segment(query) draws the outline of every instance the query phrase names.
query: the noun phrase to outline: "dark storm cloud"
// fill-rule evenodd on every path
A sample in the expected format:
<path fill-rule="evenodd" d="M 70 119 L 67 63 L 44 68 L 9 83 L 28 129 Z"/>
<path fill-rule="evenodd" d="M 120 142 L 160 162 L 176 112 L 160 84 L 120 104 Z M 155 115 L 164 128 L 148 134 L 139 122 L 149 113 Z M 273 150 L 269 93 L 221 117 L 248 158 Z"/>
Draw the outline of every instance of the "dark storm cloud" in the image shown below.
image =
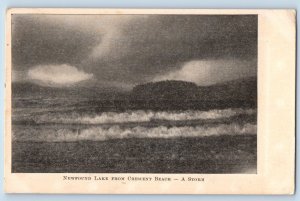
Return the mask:
<path fill-rule="evenodd" d="M 13 62 L 14 70 L 25 70 L 33 66 L 43 64 L 66 64 L 74 65 L 81 70 L 93 74 L 95 79 L 102 83 L 115 83 L 134 84 L 151 80 L 162 74 L 169 74 L 173 72 L 181 72 L 187 62 L 194 61 L 227 61 L 233 65 L 245 64 L 245 68 L 249 68 L 253 70 L 245 70 L 250 76 L 256 74 L 257 46 L 257 16 L 225 15 L 148 15 L 108 16 L 103 17 L 95 16 L 84 17 L 56 16 L 54 21 L 50 15 L 45 19 L 40 16 L 24 16 L 13 17 Z M 214 62 L 214 74 L 217 68 L 222 68 L 222 62 Z M 232 70 L 231 74 L 236 73 L 238 68 L 233 68 L 227 65 L 226 69 Z M 205 63 L 211 64 L 211 62 L 193 62 L 193 66 Z M 231 73 L 226 73 L 229 78 Z"/>
<path fill-rule="evenodd" d="M 225 59 L 248 60 L 253 63 L 255 69 L 257 49 L 256 51 L 257 41 L 257 20 L 256 16 L 179 16 L 162 15 L 164 16 L 152 16 L 144 20 L 139 20 L 129 24 L 122 31 L 121 39 L 116 39 L 108 55 L 101 56 L 94 60 L 89 65 L 99 77 L 117 80 L 128 80 L 138 82 L 149 79 L 157 74 L 180 68 L 183 62 L 198 59 Z M 118 56 L 111 56 L 112 54 Z"/>
<path fill-rule="evenodd" d="M 94 32 L 88 32 L 77 27 L 69 26 L 63 23 L 59 23 L 59 21 L 48 21 L 49 15 L 13 15 L 12 20 L 13 21 L 12 28 L 12 50 L 13 60 L 12 60 L 15 70 L 25 70 L 31 66 L 43 64 L 59 64 L 63 63 L 74 64 L 80 63 L 89 53 L 95 44 L 96 43 L 101 40 L 101 35 L 95 35 Z M 62 19 L 65 16 L 61 16 Z"/>

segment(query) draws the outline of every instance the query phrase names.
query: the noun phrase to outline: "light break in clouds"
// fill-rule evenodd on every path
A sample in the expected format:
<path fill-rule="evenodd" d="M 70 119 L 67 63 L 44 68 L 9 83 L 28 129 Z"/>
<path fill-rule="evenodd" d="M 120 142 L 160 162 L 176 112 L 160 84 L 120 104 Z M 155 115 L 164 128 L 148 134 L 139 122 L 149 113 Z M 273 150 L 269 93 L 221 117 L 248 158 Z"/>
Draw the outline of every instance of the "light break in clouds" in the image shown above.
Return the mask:
<path fill-rule="evenodd" d="M 89 74 L 79 70 L 76 67 L 65 64 L 61 65 L 40 65 L 32 67 L 28 72 L 28 79 L 34 81 L 38 82 L 42 84 L 51 85 L 69 85 L 86 80 L 90 79 L 94 76 L 91 74 Z"/>
<path fill-rule="evenodd" d="M 246 77 L 249 75 L 253 75 L 256 71 L 255 66 L 255 62 L 251 62 L 238 60 L 196 60 L 184 63 L 182 67 L 179 70 L 175 70 L 165 74 L 161 75 L 155 77 L 153 81 L 172 80 L 177 80 L 193 82 L 197 84 L 202 86 L 215 84 L 221 82 L 225 82 L 231 80 L 238 79 L 242 77 Z"/>
<path fill-rule="evenodd" d="M 51 85 L 69 86 L 75 83 L 86 86 L 103 88 L 110 87 L 122 88 L 156 80 L 172 79 L 190 81 L 194 82 L 199 85 L 207 85 L 256 75 L 257 63 L 257 15 L 251 15 L 50 15 L 31 15 L 17 14 L 12 16 L 12 66 L 14 82 L 25 81 Z"/>

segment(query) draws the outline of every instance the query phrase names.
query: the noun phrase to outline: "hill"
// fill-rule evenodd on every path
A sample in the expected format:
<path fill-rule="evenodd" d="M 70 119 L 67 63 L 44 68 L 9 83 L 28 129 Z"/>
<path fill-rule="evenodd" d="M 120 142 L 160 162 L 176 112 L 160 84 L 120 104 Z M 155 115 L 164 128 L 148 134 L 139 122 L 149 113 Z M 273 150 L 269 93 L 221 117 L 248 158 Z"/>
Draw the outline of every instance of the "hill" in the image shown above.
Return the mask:
<path fill-rule="evenodd" d="M 82 87 L 57 88 L 51 87 L 41 86 L 31 83 L 13 83 L 12 86 L 13 98 L 17 97 L 26 98 L 63 98 L 77 100 L 84 99 L 89 100 L 89 104 L 99 107 L 99 111 L 106 110 L 186 110 L 201 110 L 218 109 L 234 107 L 257 107 L 257 82 L 255 77 L 251 77 L 249 78 L 236 80 L 209 86 L 198 86 L 194 83 L 190 82 L 169 80 L 165 81 L 147 83 L 138 85 L 133 88 L 131 92 L 125 92 L 121 90 L 113 88 L 109 88 L 105 89 L 101 88 Z"/>
<path fill-rule="evenodd" d="M 168 109 L 172 110 L 183 109 L 209 109 L 216 108 L 239 107 L 256 107 L 257 103 L 257 82 L 255 77 L 248 77 L 250 78 L 236 80 L 209 86 L 198 86 L 192 82 L 178 81 L 164 81 L 147 83 L 134 87 L 131 94 L 131 99 L 134 104 L 139 105 L 139 108 L 160 109 Z"/>
<path fill-rule="evenodd" d="M 195 84 L 191 82 L 178 81 L 172 80 L 166 80 L 168 81 L 152 82 L 135 86 L 132 91 L 131 95 L 133 99 L 140 100 L 170 100 L 193 99 L 197 98 L 197 96 L 198 86 Z"/>
<path fill-rule="evenodd" d="M 57 87 L 43 86 L 33 83 L 26 82 L 22 83 L 12 83 L 12 97 L 35 98 L 39 98 L 37 97 L 44 98 L 75 98 L 100 99 L 111 100 L 116 98 L 121 99 L 119 96 L 123 97 L 126 93 L 116 88 L 106 88 L 86 87 L 82 86 L 62 87 Z"/>

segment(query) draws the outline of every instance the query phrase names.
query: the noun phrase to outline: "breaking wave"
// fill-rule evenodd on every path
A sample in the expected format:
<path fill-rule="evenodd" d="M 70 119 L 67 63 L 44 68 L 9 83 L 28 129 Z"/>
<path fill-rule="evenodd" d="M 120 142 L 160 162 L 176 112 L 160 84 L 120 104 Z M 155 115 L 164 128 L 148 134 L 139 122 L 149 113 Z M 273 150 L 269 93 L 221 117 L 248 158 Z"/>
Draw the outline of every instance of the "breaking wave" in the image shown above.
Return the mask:
<path fill-rule="evenodd" d="M 112 126 L 108 128 L 104 128 L 100 126 L 93 126 L 86 128 L 64 128 L 58 129 L 54 127 L 46 128 L 40 127 L 36 128 L 30 127 L 22 127 L 13 129 L 13 140 L 22 141 L 54 142 L 67 142 L 87 140 L 92 141 L 103 141 L 111 139 L 140 138 L 165 138 L 188 137 L 202 137 L 209 136 L 232 135 L 252 135 L 256 134 L 256 124 L 247 123 L 242 125 L 234 123 L 230 124 L 221 124 L 211 127 L 205 126 L 187 127 L 189 126 L 181 127 L 169 127 L 162 126 L 151 128 L 147 128 L 139 126 L 132 128 L 122 128 L 118 126 Z"/>
<path fill-rule="evenodd" d="M 134 111 L 129 111 L 120 113 L 114 112 L 105 112 L 98 114 L 88 114 L 83 115 L 78 113 L 50 113 L 39 115 L 33 117 L 34 122 L 39 123 L 76 124 L 102 124 L 113 123 L 136 122 L 148 122 L 154 120 L 161 120 L 176 121 L 204 119 L 213 119 L 228 118 L 234 116 L 243 114 L 252 115 L 256 113 L 256 109 L 225 109 L 221 110 L 199 111 L 190 111 L 176 112 L 162 111 L 164 112 L 144 111 L 140 110 Z"/>

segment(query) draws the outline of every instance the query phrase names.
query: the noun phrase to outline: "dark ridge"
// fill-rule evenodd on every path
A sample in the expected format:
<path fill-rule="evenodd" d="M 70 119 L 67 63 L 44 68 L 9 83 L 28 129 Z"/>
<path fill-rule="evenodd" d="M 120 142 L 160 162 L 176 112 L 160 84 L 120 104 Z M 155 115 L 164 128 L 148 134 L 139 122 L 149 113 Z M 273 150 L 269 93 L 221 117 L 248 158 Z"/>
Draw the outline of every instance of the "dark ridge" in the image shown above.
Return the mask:
<path fill-rule="evenodd" d="M 30 98 L 30 97 L 35 98 L 41 97 L 42 98 L 58 98 L 56 97 L 73 98 L 77 99 L 80 98 L 85 98 L 93 100 L 98 99 L 105 100 L 122 99 L 126 94 L 128 97 L 128 93 L 125 92 L 116 88 L 100 88 L 80 86 L 60 87 L 55 87 L 43 86 L 33 83 L 25 82 L 23 83 L 12 83 L 12 97 Z"/>
<path fill-rule="evenodd" d="M 253 108 L 257 107 L 257 81 L 256 77 L 250 77 L 226 82 L 209 86 L 198 86 L 194 83 L 190 82 L 169 80 L 157 82 L 153 82 L 137 85 L 133 88 L 131 92 L 124 92 L 114 88 L 108 89 L 85 87 L 56 88 L 36 85 L 32 83 L 12 83 L 12 89 L 13 98 L 30 98 L 51 98 L 62 97 L 68 99 L 85 99 L 78 102 L 78 106 L 93 106 L 96 112 L 107 111 L 145 110 L 204 110 L 230 108 Z M 13 105 L 21 103 L 18 102 Z"/>
<path fill-rule="evenodd" d="M 256 107 L 257 103 L 257 82 L 255 77 L 248 77 L 250 78 L 236 80 L 209 86 L 198 86 L 192 82 L 178 81 L 164 81 L 147 83 L 134 87 L 131 94 L 131 102 L 137 107 L 134 109 L 141 109 L 145 108 L 157 110 L 174 110 L 199 109 L 204 110 L 233 107 Z"/>
<path fill-rule="evenodd" d="M 178 81 L 172 80 L 166 80 L 168 81 L 152 82 L 135 86 L 132 91 L 131 96 L 133 99 L 138 100 L 153 100 L 151 99 L 158 100 L 173 100 L 178 99 L 176 100 L 189 99 L 195 99 L 196 97 L 198 88 L 196 84 L 191 82 Z"/>

